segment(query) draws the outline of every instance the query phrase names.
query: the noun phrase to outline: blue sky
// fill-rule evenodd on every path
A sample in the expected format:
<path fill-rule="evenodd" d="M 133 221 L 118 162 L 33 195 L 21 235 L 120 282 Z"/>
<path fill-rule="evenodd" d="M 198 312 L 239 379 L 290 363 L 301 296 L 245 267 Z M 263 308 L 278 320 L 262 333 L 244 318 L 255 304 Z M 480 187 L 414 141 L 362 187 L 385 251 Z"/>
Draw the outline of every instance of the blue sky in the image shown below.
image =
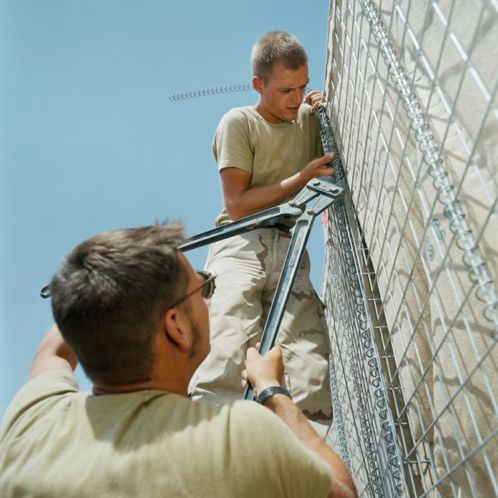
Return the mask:
<path fill-rule="evenodd" d="M 323 87 L 327 29 L 328 1 L 322 0 L 307 4 L 299 0 L 236 2 L 232 0 L 178 2 L 142 0 L 0 0 L 0 390 L 0 415 L 25 380 L 36 347 L 52 322 L 50 302 L 39 298 L 39 289 L 48 282 L 64 255 L 79 242 L 100 231 L 182 218 L 188 235 L 210 229 L 222 203 L 217 169 L 209 145 L 220 117 L 231 107 L 255 104 L 257 95 L 253 91 L 170 102 L 169 95 L 207 87 L 251 82 L 250 55 L 251 45 L 264 33 L 275 28 L 291 31 L 299 38 L 309 53 L 311 87 Z M 316 225 L 310 246 L 314 282 L 320 282 L 322 265 L 321 229 Z M 194 266 L 203 267 L 205 250 L 187 253 Z M 78 371 L 81 388 L 88 389 L 88 380 Z"/>

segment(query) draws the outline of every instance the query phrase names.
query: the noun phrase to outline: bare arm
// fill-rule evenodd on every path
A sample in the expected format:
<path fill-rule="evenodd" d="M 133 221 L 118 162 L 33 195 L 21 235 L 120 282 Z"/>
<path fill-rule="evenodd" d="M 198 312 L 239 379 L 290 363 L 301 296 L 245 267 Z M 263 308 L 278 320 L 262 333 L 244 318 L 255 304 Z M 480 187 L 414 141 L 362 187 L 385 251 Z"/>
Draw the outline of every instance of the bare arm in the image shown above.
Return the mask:
<path fill-rule="evenodd" d="M 336 154 L 329 154 L 308 163 L 303 170 L 277 183 L 271 185 L 250 188 L 251 174 L 236 167 L 223 168 L 220 173 L 225 204 L 229 217 L 235 220 L 277 205 L 301 189 L 311 179 L 323 176 L 329 176 L 333 174 L 333 167 L 327 166 Z"/>
<path fill-rule="evenodd" d="M 28 381 L 43 373 L 53 370 L 65 370 L 69 372 L 73 372 L 77 365 L 77 359 L 73 351 L 63 339 L 57 326 L 54 324 L 40 344 L 34 357 L 28 379 Z"/>
<path fill-rule="evenodd" d="M 301 411 L 286 395 L 277 394 L 265 400 L 264 405 L 273 412 L 292 430 L 305 446 L 319 455 L 329 466 L 332 476 L 332 484 L 328 498 L 353 498 L 357 496 L 353 481 L 346 466 L 334 450 L 328 446 L 311 426 Z M 280 348 L 276 347 L 262 357 L 255 348 L 249 348 L 246 361 L 246 368 L 243 373 L 243 378 L 249 381 L 257 394 L 267 387 L 281 385 L 284 372 Z"/>

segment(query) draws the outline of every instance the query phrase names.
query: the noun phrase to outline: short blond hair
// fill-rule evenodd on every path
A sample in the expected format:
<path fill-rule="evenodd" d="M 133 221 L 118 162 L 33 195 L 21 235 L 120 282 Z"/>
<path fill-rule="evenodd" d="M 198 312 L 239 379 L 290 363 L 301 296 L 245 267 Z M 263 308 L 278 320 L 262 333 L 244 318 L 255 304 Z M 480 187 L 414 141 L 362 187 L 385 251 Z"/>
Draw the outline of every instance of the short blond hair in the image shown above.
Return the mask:
<path fill-rule="evenodd" d="M 287 68 L 295 70 L 299 68 L 309 60 L 306 51 L 295 36 L 285 31 L 272 31 L 267 33 L 253 45 L 251 61 L 252 65 L 253 75 L 260 77 L 266 81 L 272 73 L 273 67 L 276 63 L 281 63 Z"/>

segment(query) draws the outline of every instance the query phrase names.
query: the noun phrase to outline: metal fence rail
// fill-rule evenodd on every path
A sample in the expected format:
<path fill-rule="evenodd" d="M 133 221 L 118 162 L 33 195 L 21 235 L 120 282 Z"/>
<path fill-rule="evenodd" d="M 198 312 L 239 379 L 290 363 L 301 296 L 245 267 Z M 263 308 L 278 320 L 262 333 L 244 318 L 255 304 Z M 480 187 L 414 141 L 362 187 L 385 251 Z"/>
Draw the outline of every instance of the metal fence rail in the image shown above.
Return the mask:
<path fill-rule="evenodd" d="M 496 283 L 498 275 L 498 138 L 498 5 L 496 1 L 404 1 L 332 0 L 330 5 L 326 91 L 327 109 L 346 174 L 337 178 L 349 186 L 343 203 L 330 210 L 325 221 L 327 254 L 323 288 L 332 338 L 331 379 L 336 420 L 329 438 L 350 465 L 361 496 L 498 496 L 496 469 L 498 458 L 498 348 L 498 316 Z"/>

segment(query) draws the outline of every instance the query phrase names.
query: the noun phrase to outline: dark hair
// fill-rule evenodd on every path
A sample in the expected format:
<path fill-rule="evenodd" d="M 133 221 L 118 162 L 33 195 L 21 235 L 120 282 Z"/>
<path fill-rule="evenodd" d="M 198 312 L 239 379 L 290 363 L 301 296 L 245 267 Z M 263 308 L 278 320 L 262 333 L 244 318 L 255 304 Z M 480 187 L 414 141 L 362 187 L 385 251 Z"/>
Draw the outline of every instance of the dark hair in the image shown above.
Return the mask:
<path fill-rule="evenodd" d="M 287 68 L 296 70 L 309 61 L 305 50 L 295 36 L 287 32 L 281 31 L 271 31 L 263 36 L 253 47 L 251 60 L 252 64 L 253 74 L 260 77 L 266 81 L 272 73 L 273 67 L 276 63 L 281 63 Z"/>
<path fill-rule="evenodd" d="M 169 224 L 109 231 L 99 234 L 81 243 L 67 255 L 50 284 L 54 317 L 63 337 L 74 351 L 86 374 L 94 383 L 103 382 L 109 385 L 126 384 L 144 381 L 149 379 L 153 363 L 153 343 L 158 322 L 165 310 L 185 293 L 188 280 L 187 270 L 179 260 L 177 247 L 184 240 L 182 224 Z"/>

